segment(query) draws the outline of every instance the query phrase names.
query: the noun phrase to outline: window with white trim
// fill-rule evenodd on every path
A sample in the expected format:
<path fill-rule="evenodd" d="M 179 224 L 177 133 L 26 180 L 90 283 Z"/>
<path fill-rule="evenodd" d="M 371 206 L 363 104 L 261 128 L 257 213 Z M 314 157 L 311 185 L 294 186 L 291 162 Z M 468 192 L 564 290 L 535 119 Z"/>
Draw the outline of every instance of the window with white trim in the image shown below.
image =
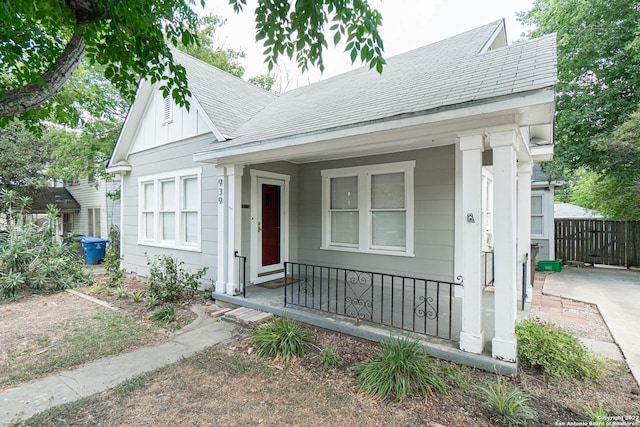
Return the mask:
<path fill-rule="evenodd" d="M 139 243 L 157 246 L 172 247 L 194 250 L 200 250 L 200 237 L 201 211 L 200 207 L 201 169 L 194 169 L 139 178 Z"/>
<path fill-rule="evenodd" d="M 101 221 L 100 208 L 96 207 L 96 208 L 87 208 L 88 232 L 89 236 L 97 237 L 101 237 Z"/>
<path fill-rule="evenodd" d="M 482 236 L 483 240 L 482 245 L 483 251 L 489 251 L 493 249 L 493 233 L 494 229 L 493 224 L 493 174 L 485 167 L 483 167 L 482 174 Z"/>
<path fill-rule="evenodd" d="M 544 236 L 544 222 L 543 199 L 543 194 L 532 194 L 531 199 L 531 236 Z"/>
<path fill-rule="evenodd" d="M 413 178 L 415 161 L 335 169 L 322 170 L 323 214 L 323 231 L 322 248 L 327 249 L 396 255 L 413 256 L 414 216 L 413 204 L 414 192 Z"/>

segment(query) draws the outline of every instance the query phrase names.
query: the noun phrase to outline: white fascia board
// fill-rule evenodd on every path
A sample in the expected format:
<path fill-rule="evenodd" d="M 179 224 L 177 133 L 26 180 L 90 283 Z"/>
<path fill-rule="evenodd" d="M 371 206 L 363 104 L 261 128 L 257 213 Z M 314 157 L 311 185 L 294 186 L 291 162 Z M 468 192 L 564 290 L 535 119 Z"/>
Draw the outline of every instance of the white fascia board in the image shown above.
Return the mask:
<path fill-rule="evenodd" d="M 208 125 L 217 141 L 221 142 L 226 140 L 222 133 L 217 128 L 200 103 L 194 95 L 192 95 L 189 101 L 191 102 L 192 106 L 195 106 L 200 115 L 204 118 L 206 124 Z"/>
<path fill-rule="evenodd" d="M 351 138 L 366 134 L 386 131 L 390 131 L 422 125 L 434 125 L 440 122 L 467 120 L 485 115 L 509 114 L 518 116 L 521 111 L 542 106 L 547 111 L 551 111 L 546 104 L 555 102 L 554 88 L 549 87 L 494 102 L 483 103 L 400 119 L 367 123 L 362 125 L 276 139 L 267 142 L 248 144 L 238 144 L 234 146 L 232 142 L 225 146 L 194 154 L 192 159 L 197 162 L 218 163 L 218 159 L 232 157 L 237 161 L 252 157 L 256 154 L 267 151 L 284 149 L 307 144 L 334 141 L 338 139 Z M 552 121 L 554 116 L 550 116 L 547 120 Z"/>
<path fill-rule="evenodd" d="M 542 162 L 554 160 L 553 159 L 554 146 L 550 144 L 548 145 L 531 147 L 531 157 L 534 162 Z"/>
<path fill-rule="evenodd" d="M 497 27 L 492 35 L 491 35 L 482 48 L 479 53 L 483 53 L 487 52 L 489 48 L 494 42 L 498 36 L 502 35 L 504 38 L 505 42 L 507 42 L 506 32 L 505 25 L 505 21 L 503 17 L 501 24 Z"/>
<path fill-rule="evenodd" d="M 137 89 L 133 104 L 132 104 L 126 117 L 110 159 L 108 165 L 115 164 L 127 158 L 130 148 L 136 134 L 139 122 L 147 108 L 148 103 L 154 88 L 147 80 L 141 80 Z"/>
<path fill-rule="evenodd" d="M 107 173 L 111 173 L 115 174 L 124 175 L 128 174 L 132 169 L 132 167 L 129 163 L 125 161 L 122 161 L 110 166 L 105 169 Z"/>

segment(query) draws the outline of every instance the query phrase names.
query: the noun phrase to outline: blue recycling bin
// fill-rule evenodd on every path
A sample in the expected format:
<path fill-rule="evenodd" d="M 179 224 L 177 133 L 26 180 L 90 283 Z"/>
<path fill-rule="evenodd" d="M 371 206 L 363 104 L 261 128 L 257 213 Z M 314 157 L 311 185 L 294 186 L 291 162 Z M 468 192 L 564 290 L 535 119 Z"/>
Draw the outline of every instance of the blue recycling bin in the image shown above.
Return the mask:
<path fill-rule="evenodd" d="M 106 246 L 109 240 L 95 237 L 82 236 L 81 241 L 84 252 L 85 258 L 85 263 L 89 265 L 96 265 L 105 258 Z"/>

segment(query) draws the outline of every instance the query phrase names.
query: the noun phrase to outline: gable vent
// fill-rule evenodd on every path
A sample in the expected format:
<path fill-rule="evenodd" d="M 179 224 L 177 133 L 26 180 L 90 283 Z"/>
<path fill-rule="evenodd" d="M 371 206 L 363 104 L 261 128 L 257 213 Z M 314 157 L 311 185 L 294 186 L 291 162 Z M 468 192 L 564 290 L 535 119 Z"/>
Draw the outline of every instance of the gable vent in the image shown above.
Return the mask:
<path fill-rule="evenodd" d="M 163 115 L 163 119 L 162 124 L 166 124 L 172 121 L 172 105 L 170 96 L 166 96 L 163 101 L 164 102 Z"/>

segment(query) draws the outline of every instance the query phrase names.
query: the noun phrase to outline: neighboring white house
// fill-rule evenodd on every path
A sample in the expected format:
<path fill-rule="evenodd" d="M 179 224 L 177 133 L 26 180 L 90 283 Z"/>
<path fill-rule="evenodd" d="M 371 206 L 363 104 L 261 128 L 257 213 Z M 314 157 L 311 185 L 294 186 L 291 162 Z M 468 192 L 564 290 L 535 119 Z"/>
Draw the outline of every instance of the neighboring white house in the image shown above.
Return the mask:
<path fill-rule="evenodd" d="M 73 219 L 77 217 L 81 210 L 80 204 L 66 188 L 62 187 L 43 187 L 28 193 L 32 200 L 29 212 L 31 216 L 30 221 L 40 224 L 47 218 L 48 206 L 53 204 L 58 210 L 59 214 L 55 225 L 56 229 L 55 234 L 61 238 L 62 237 L 73 231 Z"/>
<path fill-rule="evenodd" d="M 604 217 L 596 211 L 586 208 L 568 203 L 556 203 L 553 208 L 554 214 L 554 219 L 603 219 Z"/>
<path fill-rule="evenodd" d="M 532 178 L 531 191 L 531 239 L 532 243 L 538 244 L 539 251 L 535 260 L 555 260 L 555 255 L 554 210 L 554 202 L 555 190 L 563 184 L 556 181 L 550 181 L 549 175 L 543 172 L 539 163 L 534 165 Z"/>
<path fill-rule="evenodd" d="M 447 315 L 451 338 L 464 352 L 481 354 L 489 343 L 494 359 L 516 361 L 515 319 L 520 287 L 529 288 L 528 277 L 522 284 L 522 265 L 530 250 L 532 163 L 552 158 L 556 68 L 555 35 L 507 46 L 504 22 L 500 20 L 433 44 L 390 58 L 381 76 L 366 67 L 276 96 L 177 51 L 173 56 L 186 70 L 192 97 L 190 110 L 178 107 L 149 82 L 142 82 L 106 170 L 122 175 L 122 248 L 124 269 L 147 274 L 146 255 L 169 253 L 192 267 L 208 266 L 207 278 L 215 284 L 214 296 L 233 295 L 240 289 L 241 274 L 236 253 L 247 257 L 249 284 L 255 284 L 293 274 L 300 288 L 310 280 L 328 280 L 334 272 L 345 275 L 339 282 L 352 284 L 349 272 L 359 274 L 353 281 L 371 280 L 370 293 L 381 293 L 393 302 L 389 312 L 374 312 L 358 318 L 399 317 L 423 320 L 441 286 L 451 290 L 448 308 L 435 307 L 435 318 Z M 495 292 L 489 297 L 482 289 L 482 251 L 490 242 L 495 256 Z M 424 293 L 409 306 L 398 303 L 405 281 L 439 285 L 436 295 Z M 488 174 L 482 171 L 491 171 L 493 207 L 485 206 Z M 369 307 L 372 302 L 344 296 L 344 300 Z M 487 298 L 494 298 L 491 308 L 482 307 Z"/>
<path fill-rule="evenodd" d="M 93 176 L 64 183 L 68 191 L 79 204 L 80 208 L 79 212 L 67 214 L 63 214 L 63 220 L 65 232 L 71 232 L 76 235 L 99 237 L 107 239 L 109 235 L 109 229 L 111 225 L 120 226 L 121 209 L 119 200 L 109 196 L 118 192 L 120 185 L 119 179 L 106 180 L 93 178 Z"/>

